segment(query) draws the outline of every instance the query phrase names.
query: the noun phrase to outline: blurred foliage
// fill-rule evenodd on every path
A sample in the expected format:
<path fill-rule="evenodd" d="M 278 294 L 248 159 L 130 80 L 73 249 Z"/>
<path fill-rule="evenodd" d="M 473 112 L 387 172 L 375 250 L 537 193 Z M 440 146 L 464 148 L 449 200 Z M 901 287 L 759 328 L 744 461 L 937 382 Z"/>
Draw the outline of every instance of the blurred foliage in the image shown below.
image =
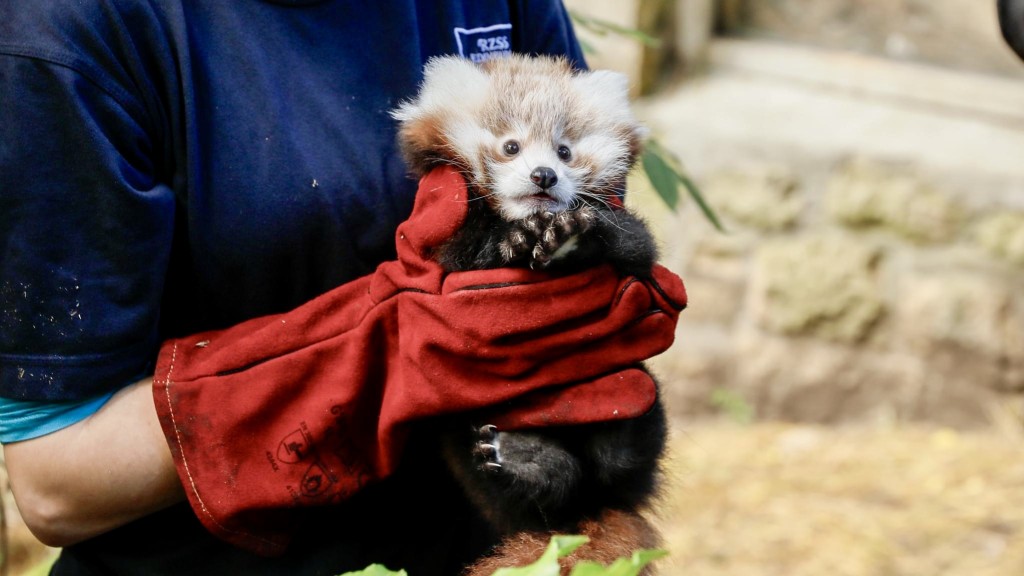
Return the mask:
<path fill-rule="evenodd" d="M 379 564 L 374 564 L 361 571 L 355 572 L 349 572 L 340 576 L 408 576 L 406 571 L 402 570 L 398 571 L 392 571 Z"/>
<path fill-rule="evenodd" d="M 717 388 L 711 392 L 710 400 L 711 404 L 731 420 L 739 424 L 746 425 L 752 423 L 755 417 L 755 411 L 752 405 L 744 399 L 741 395 L 734 391 L 722 388 Z"/>
<path fill-rule="evenodd" d="M 534 563 L 527 566 L 515 568 L 504 568 L 497 571 L 493 576 L 557 576 L 561 573 L 558 559 L 568 555 L 590 540 L 584 536 L 554 536 L 544 554 Z M 637 576 L 644 567 L 654 560 L 665 556 L 666 552 L 659 550 L 643 550 L 634 552 L 630 558 L 621 558 L 608 566 L 586 561 L 578 563 L 573 569 L 570 576 Z"/>
<path fill-rule="evenodd" d="M 561 572 L 558 560 L 570 554 L 590 540 L 586 536 L 557 535 L 552 537 L 548 547 L 537 561 L 527 566 L 502 568 L 495 572 L 493 576 L 558 576 Z M 608 566 L 586 561 L 578 563 L 573 569 L 570 576 L 636 576 L 652 561 L 665 556 L 667 552 L 660 550 L 641 550 L 634 552 L 630 558 L 621 558 Z M 407 576 L 405 571 L 392 572 L 380 565 L 374 565 L 362 571 L 347 573 L 341 576 Z"/>
<path fill-rule="evenodd" d="M 706 201 L 699 189 L 681 168 L 681 164 L 678 158 L 653 138 L 648 141 L 646 149 L 642 158 L 642 166 L 649 180 L 659 196 L 673 210 L 677 207 L 679 195 L 679 188 L 682 187 L 691 197 L 711 224 L 721 232 L 725 230 L 715 212 Z"/>
<path fill-rule="evenodd" d="M 47 576 L 50 572 L 53 565 L 56 561 L 57 556 L 53 554 L 53 556 L 35 565 L 24 572 L 19 576 Z"/>
<path fill-rule="evenodd" d="M 657 48 L 661 46 L 661 41 L 640 30 L 623 26 L 616 23 L 583 14 L 575 10 L 569 10 L 570 16 L 576 26 L 583 28 L 596 35 L 602 37 L 612 34 L 626 37 L 639 42 L 648 47 Z M 593 46 L 580 40 L 581 47 L 588 53 L 596 53 L 597 51 Z"/>

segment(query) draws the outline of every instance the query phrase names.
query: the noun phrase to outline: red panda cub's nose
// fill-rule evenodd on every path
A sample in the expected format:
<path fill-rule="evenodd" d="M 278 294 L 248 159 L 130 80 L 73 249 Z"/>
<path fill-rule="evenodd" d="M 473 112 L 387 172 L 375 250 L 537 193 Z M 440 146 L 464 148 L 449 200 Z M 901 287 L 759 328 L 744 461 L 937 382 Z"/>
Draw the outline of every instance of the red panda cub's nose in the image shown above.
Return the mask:
<path fill-rule="evenodd" d="M 556 184 L 558 180 L 556 173 L 551 167 L 538 167 L 533 170 L 530 176 L 532 182 L 542 189 L 547 190 Z"/>

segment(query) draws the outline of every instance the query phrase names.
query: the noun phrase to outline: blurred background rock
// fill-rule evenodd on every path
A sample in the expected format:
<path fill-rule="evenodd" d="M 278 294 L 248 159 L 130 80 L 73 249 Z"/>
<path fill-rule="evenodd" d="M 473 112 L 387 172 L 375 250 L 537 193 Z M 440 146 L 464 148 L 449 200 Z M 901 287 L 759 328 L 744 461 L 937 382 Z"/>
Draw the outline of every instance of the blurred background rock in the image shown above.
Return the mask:
<path fill-rule="evenodd" d="M 655 361 L 675 424 L 666 498 L 659 510 L 671 556 L 663 575 L 1020 576 L 1024 571 L 1024 68 L 999 35 L 994 0 L 565 0 L 573 12 L 644 32 L 661 43 L 651 48 L 624 34 L 598 34 L 580 26 L 592 67 L 619 69 L 632 77 L 639 111 L 663 146 L 677 156 L 726 226 L 721 234 L 687 198 L 671 211 L 636 175 L 630 197 L 658 231 L 666 264 L 684 277 L 692 301 L 680 324 L 676 346 Z M 30 540 L 8 496 L 8 574 L 42 573 L 53 552 Z"/>
<path fill-rule="evenodd" d="M 572 10 L 641 29 L 662 42 L 654 49 L 622 37 L 579 33 L 595 49 L 589 63 L 631 74 L 641 114 L 663 146 L 676 155 L 723 222 L 727 233 L 717 232 L 691 200 L 670 211 L 637 175 L 630 198 L 659 231 L 665 263 L 685 278 L 692 302 L 680 321 L 677 344 L 655 362 L 675 421 L 670 491 L 662 511 L 672 562 L 663 572 L 673 575 L 1024 575 L 1024 192 L 1024 66 L 1000 36 L 994 0 L 566 0 Z"/>
<path fill-rule="evenodd" d="M 693 301 L 680 326 L 679 343 L 658 365 L 670 381 L 674 411 L 685 417 L 715 412 L 714 391 L 724 388 L 751 405 L 758 417 L 825 423 L 872 419 L 933 422 L 966 429 L 990 424 L 995 410 L 1019 416 L 1024 398 L 1024 67 L 1000 37 L 994 0 L 648 0 L 633 2 L 568 0 L 571 9 L 642 28 L 662 41 L 660 48 L 646 48 L 624 37 L 583 37 L 595 47 L 590 64 L 631 73 L 640 96 L 639 108 L 659 141 L 678 156 L 728 230 L 717 233 L 691 202 L 670 213 L 641 193 L 637 201 L 661 231 L 666 263 L 685 277 Z"/>

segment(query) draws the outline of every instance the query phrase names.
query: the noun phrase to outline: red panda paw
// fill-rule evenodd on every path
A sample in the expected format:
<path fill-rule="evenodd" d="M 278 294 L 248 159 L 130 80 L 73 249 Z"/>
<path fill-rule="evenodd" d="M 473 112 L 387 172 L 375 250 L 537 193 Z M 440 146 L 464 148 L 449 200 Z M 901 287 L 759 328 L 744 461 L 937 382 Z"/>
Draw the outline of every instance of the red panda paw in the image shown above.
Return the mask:
<path fill-rule="evenodd" d="M 542 269 L 547 267 L 550 263 L 571 253 L 577 237 L 589 231 L 597 221 L 598 215 L 596 210 L 587 205 L 576 210 L 570 210 L 557 213 L 543 212 L 515 221 L 505 239 L 499 243 L 499 250 L 506 265 L 525 260 L 531 269 Z"/>

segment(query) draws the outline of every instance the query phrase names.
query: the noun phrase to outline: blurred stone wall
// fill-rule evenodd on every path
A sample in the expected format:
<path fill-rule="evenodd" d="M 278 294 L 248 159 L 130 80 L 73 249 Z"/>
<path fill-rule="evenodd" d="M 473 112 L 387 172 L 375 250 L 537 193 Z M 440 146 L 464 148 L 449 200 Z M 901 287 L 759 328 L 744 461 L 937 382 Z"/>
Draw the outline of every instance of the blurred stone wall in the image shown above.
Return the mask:
<path fill-rule="evenodd" d="M 677 15 L 715 11 L 728 39 L 710 37 L 707 68 L 637 103 L 656 137 L 679 157 L 726 225 L 728 233 L 717 233 L 691 201 L 672 213 L 635 178 L 631 199 L 659 230 L 665 263 L 684 276 L 692 303 L 682 317 L 676 347 L 655 362 L 673 413 L 686 418 L 719 412 L 813 422 L 926 420 L 961 427 L 980 426 L 1002 418 L 1020 421 L 1024 408 L 1024 65 L 1011 54 L 999 35 L 994 0 L 678 0 Z M 599 51 L 589 58 L 593 66 L 615 68 L 638 77 L 640 51 L 621 49 L 625 39 L 596 37 L 580 32 Z M 567 1 L 571 8 L 626 25 L 635 25 L 641 2 Z"/>
<path fill-rule="evenodd" d="M 961 427 L 988 423 L 1002 411 L 1017 413 L 1024 387 L 1024 206 L 996 201 L 964 202 L 934 174 L 908 163 L 856 155 L 804 169 L 800 160 L 724 163 L 697 177 L 708 199 L 725 222 L 728 233 L 715 232 L 691 206 L 669 218 L 680 237 L 663 231 L 666 263 L 683 274 L 691 296 L 691 307 L 684 313 L 677 346 L 657 362 L 676 414 L 690 416 L 724 410 L 722 391 L 751 407 L 759 417 L 822 422 L 870 419 L 933 421 Z"/>
<path fill-rule="evenodd" d="M 995 0 L 726 0 L 736 5 L 735 33 L 802 43 L 837 49 L 852 50 L 896 59 L 927 63 L 967 70 L 1024 78 L 1024 70 L 998 36 L 991 34 L 997 22 Z"/>

